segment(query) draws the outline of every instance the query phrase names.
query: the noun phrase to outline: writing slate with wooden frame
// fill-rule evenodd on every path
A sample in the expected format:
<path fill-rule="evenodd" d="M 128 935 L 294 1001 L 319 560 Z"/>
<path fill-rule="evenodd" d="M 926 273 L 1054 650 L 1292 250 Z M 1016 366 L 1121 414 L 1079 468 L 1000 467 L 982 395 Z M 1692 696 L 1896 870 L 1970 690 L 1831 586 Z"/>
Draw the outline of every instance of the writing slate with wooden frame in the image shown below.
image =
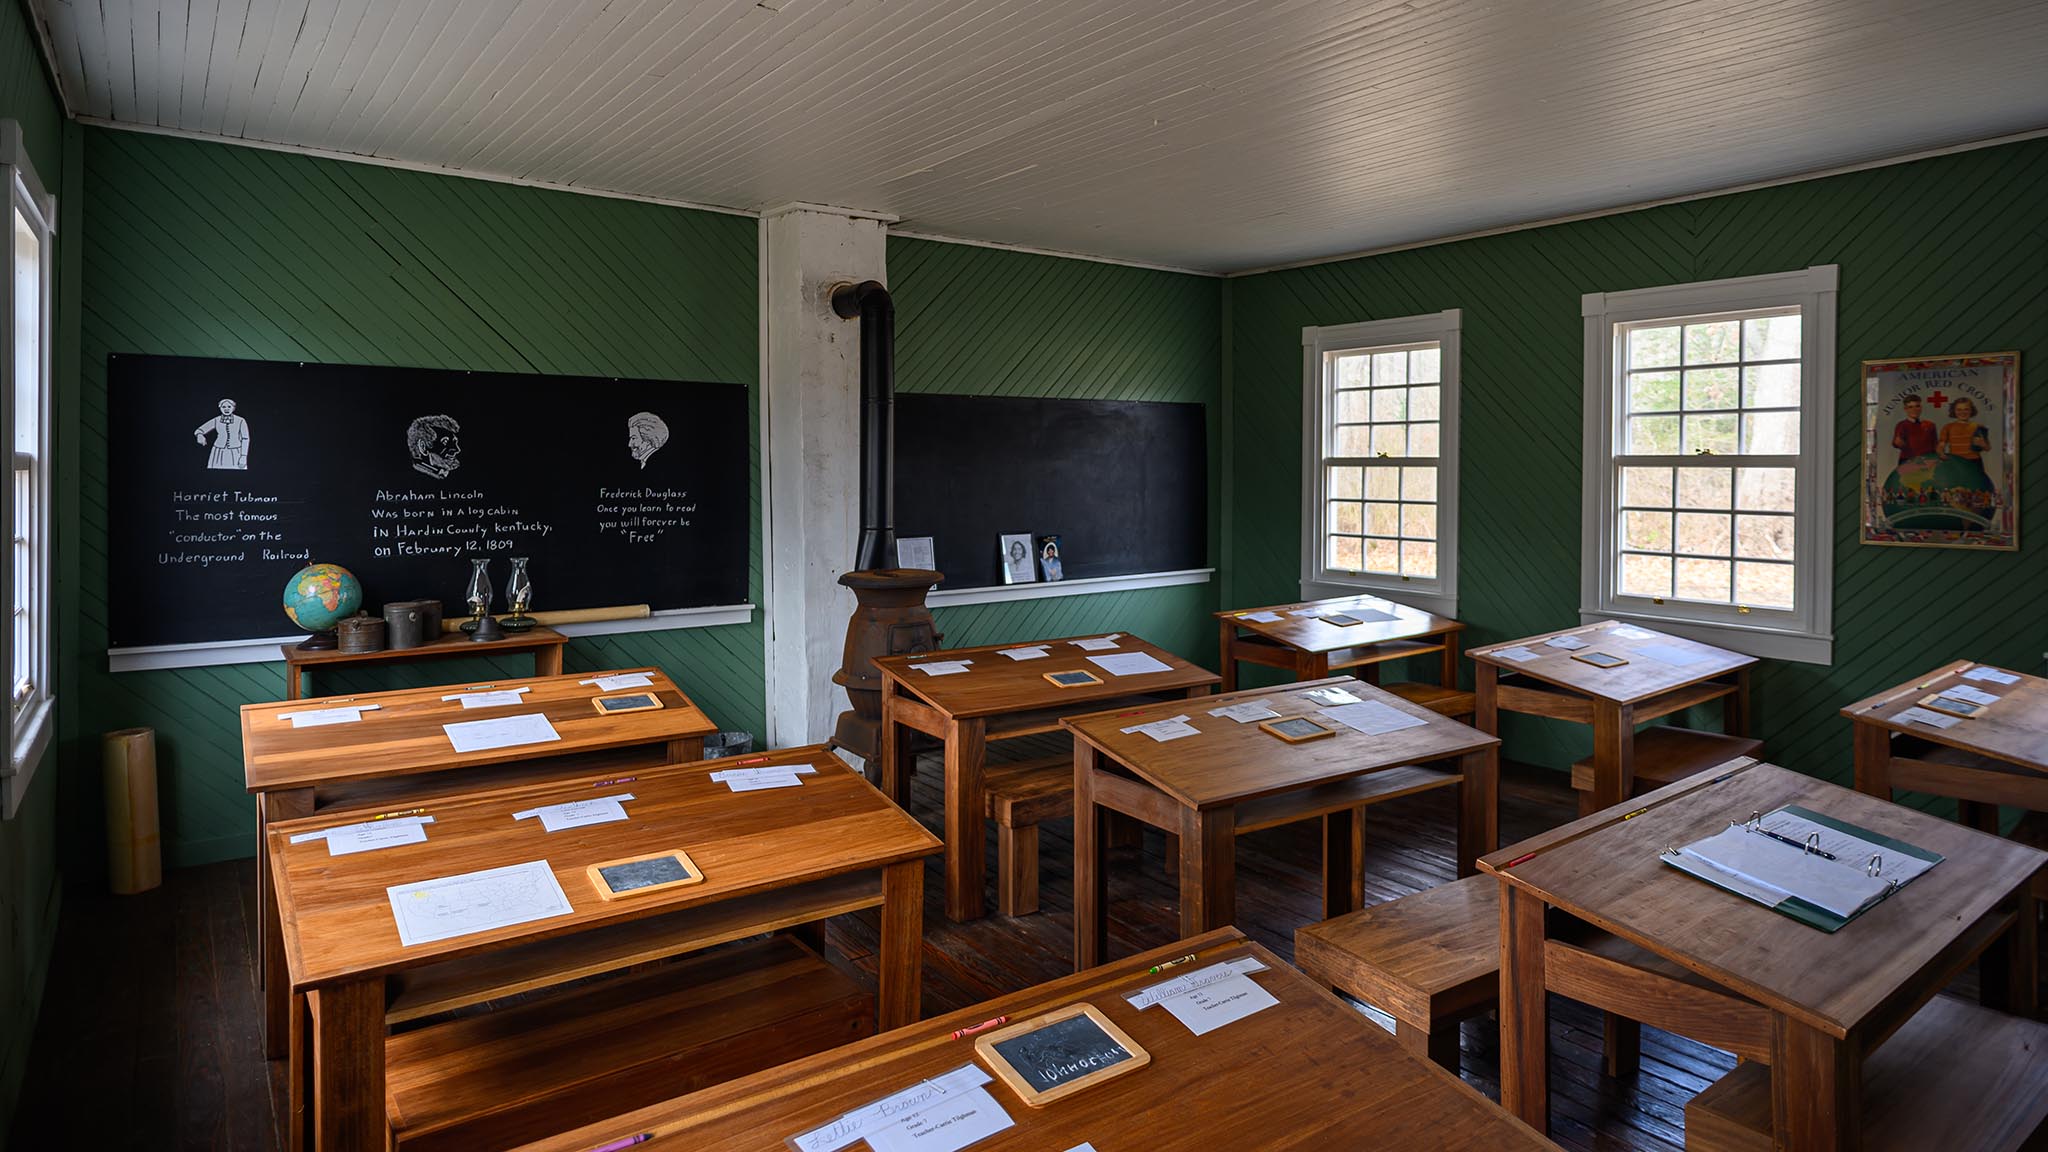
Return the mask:
<path fill-rule="evenodd" d="M 600 714 L 607 714 L 662 709 L 664 705 L 657 695 L 649 691 L 592 697 L 592 705 Z"/>
<path fill-rule="evenodd" d="M 1100 678 L 1085 670 L 1073 670 L 1069 671 L 1043 673 L 1043 678 L 1055 685 L 1063 688 L 1090 685 L 1098 685 L 1103 682 Z"/>
<path fill-rule="evenodd" d="M 660 891 L 702 882 L 703 874 L 683 849 L 673 850 L 590 865 L 587 871 L 590 882 L 604 900 L 610 900 Z"/>
<path fill-rule="evenodd" d="M 1594 651 L 1590 652 L 1574 652 L 1571 658 L 1578 661 L 1600 668 L 1610 668 L 1622 666 L 1630 663 L 1627 659 L 1604 652 Z"/>
<path fill-rule="evenodd" d="M 1028 1105 L 1036 1108 L 1104 1081 L 1138 1069 L 1149 1063 L 1150 1055 L 1090 1003 L 1076 1003 L 978 1037 L 974 1045 L 984 1064 Z"/>
<path fill-rule="evenodd" d="M 1335 735 L 1333 729 L 1305 716 L 1298 716 L 1262 722 L 1257 726 L 1262 730 L 1290 744 L 1309 741 Z"/>

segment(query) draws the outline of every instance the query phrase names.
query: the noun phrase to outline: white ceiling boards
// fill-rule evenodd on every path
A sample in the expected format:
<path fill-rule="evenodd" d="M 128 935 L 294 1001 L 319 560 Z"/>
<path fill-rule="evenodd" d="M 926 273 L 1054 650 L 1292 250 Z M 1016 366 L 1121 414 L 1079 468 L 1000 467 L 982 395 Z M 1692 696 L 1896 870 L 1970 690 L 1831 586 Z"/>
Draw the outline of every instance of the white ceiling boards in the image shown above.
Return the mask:
<path fill-rule="evenodd" d="M 71 111 L 118 122 L 351 153 L 483 174 L 748 209 L 806 200 L 893 213 L 917 231 L 1224 271 L 1430 238 L 1813 171 L 2048 126 L 2048 5 L 2036 0 L 1408 0 L 321 0 L 35 0 Z"/>

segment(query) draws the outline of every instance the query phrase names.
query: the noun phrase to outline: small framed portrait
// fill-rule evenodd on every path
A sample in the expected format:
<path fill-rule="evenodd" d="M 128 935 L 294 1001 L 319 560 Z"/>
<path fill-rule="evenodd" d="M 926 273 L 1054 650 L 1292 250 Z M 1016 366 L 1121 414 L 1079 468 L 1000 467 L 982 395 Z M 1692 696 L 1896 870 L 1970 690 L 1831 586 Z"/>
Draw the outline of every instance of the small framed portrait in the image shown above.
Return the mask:
<path fill-rule="evenodd" d="M 1060 581 L 1064 579 L 1063 561 L 1061 551 L 1061 541 L 1058 534 L 1038 537 L 1038 559 L 1044 581 L 1050 582 Z"/>
<path fill-rule="evenodd" d="M 2017 397 L 2020 374 L 2018 352 L 1863 361 L 1862 370 L 1863 427 L 1862 540 L 1866 544 L 1944 547 L 2009 551 L 2017 549 L 2019 432 Z"/>
<path fill-rule="evenodd" d="M 1033 544 L 1031 534 L 1007 534 L 1000 537 L 1001 560 L 1005 584 L 1037 583 L 1037 568 L 1033 555 Z"/>
<path fill-rule="evenodd" d="M 927 537 L 900 537 L 896 543 L 898 569 L 935 570 L 935 559 L 934 538 Z"/>

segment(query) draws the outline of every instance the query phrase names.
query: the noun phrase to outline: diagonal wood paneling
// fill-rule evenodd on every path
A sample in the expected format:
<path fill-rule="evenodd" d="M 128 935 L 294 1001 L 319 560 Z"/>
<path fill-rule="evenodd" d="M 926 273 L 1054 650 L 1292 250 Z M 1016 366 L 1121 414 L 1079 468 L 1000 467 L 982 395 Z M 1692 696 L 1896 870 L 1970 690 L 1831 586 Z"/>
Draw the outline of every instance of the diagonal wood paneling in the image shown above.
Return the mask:
<path fill-rule="evenodd" d="M 1287 598 L 1298 577 L 1300 328 L 1455 308 L 1464 309 L 1461 608 L 1473 645 L 1568 625 L 1577 621 L 1580 523 L 1581 294 L 1840 264 L 1837 366 L 1835 647 L 1832 667 L 1770 661 L 1761 673 L 1755 704 L 1769 755 L 1788 765 L 1846 783 L 1850 764 L 1848 723 L 1834 714 L 1841 705 L 1949 659 L 1966 656 L 2039 672 L 2048 653 L 2048 541 L 2037 482 L 2048 462 L 2048 406 L 2039 399 L 2048 350 L 2048 142 L 2034 141 L 1771 189 L 1231 281 L 1234 465 L 1232 569 L 1244 602 Z M 2018 554 L 1865 547 L 1857 543 L 1860 414 L 1855 389 L 1861 359 L 2014 348 L 2022 350 L 2022 488 L 2034 484 Z M 1513 756 L 1560 765 L 1586 752 L 1585 730 L 1525 721 L 1506 733 Z"/>
<path fill-rule="evenodd" d="M 1212 555 L 1216 552 L 1217 460 L 1220 284 L 1208 278 L 988 248 L 896 237 L 888 241 L 887 260 L 897 315 L 898 388 L 915 392 L 1200 403 L 1208 406 L 1212 452 L 1209 471 Z M 1136 633 L 1198 663 L 1214 664 L 1215 583 L 1202 585 L 943 608 L 934 612 L 946 646 L 955 647 L 1115 630 Z"/>
<path fill-rule="evenodd" d="M 81 585 L 70 606 L 77 614 L 85 733 L 138 724 L 157 728 L 166 858 L 175 865 L 249 853 L 253 847 L 251 806 L 242 789 L 236 707 L 282 694 L 281 664 L 109 675 L 105 671 L 106 605 L 121 589 L 106 570 L 106 361 L 109 352 L 131 352 L 739 382 L 756 387 L 758 339 L 756 227 L 741 218 L 92 128 L 86 137 L 81 381 L 77 381 L 82 485 L 78 521 Z M 721 723 L 760 732 L 764 713 L 761 626 L 747 625 L 584 639 L 570 645 L 571 671 L 638 663 L 661 665 Z M 531 663 L 507 656 L 441 666 L 332 674 L 321 689 L 363 691 L 525 671 Z M 79 763 L 67 775 L 72 851 L 88 861 L 98 835 L 97 771 Z M 749 598 L 761 599 L 758 531 L 751 546 Z M 677 430 L 679 435 L 759 435 L 750 428 Z M 759 524 L 758 478 L 750 495 L 749 522 Z M 546 575 L 535 572 L 544 605 Z"/>

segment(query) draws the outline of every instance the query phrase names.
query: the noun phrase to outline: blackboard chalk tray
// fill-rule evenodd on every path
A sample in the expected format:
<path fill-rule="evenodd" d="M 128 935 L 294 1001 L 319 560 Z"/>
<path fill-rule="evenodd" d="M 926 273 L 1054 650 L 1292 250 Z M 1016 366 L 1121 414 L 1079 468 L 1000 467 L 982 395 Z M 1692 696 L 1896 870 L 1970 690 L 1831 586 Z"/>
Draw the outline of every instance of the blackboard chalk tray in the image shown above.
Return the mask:
<path fill-rule="evenodd" d="M 679 848 L 651 854 L 593 864 L 586 869 L 590 881 L 601 897 L 607 901 L 666 890 L 702 882 L 703 875 L 685 851 Z"/>
<path fill-rule="evenodd" d="M 977 1037 L 975 1047 L 980 1060 L 1026 1104 L 1035 1108 L 1148 1065 L 1150 1055 L 1090 1003 L 1069 1005 Z"/>

